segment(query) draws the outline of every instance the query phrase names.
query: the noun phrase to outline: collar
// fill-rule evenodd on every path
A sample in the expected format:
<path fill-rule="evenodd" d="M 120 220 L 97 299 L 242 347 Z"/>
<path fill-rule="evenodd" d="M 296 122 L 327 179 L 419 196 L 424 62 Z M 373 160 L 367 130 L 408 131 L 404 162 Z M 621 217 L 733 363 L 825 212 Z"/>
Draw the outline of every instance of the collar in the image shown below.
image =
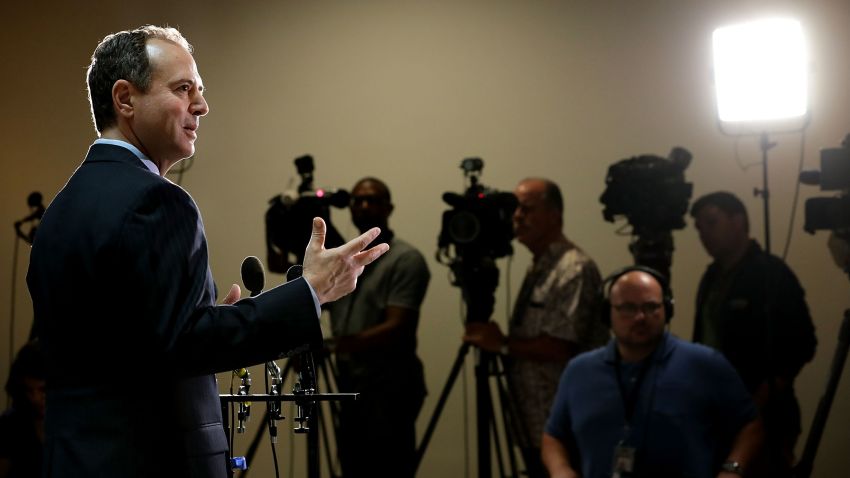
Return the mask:
<path fill-rule="evenodd" d="M 562 236 L 561 238 L 549 244 L 544 252 L 532 262 L 532 269 L 544 269 L 548 270 L 552 264 L 560 260 L 563 255 L 569 251 L 575 248 L 574 244 Z"/>
<path fill-rule="evenodd" d="M 676 339 L 667 331 L 665 331 L 659 344 L 654 351 L 650 354 L 648 358 L 657 363 L 666 361 L 673 352 L 676 345 Z M 617 360 L 616 338 L 612 338 L 605 347 L 602 357 L 604 362 L 608 365 L 614 365 Z"/>
<path fill-rule="evenodd" d="M 101 138 L 97 138 L 93 144 L 105 144 L 122 147 L 132 152 L 146 167 L 149 170 L 155 174 L 160 175 L 159 168 L 136 147 L 130 143 L 121 140 Z"/>

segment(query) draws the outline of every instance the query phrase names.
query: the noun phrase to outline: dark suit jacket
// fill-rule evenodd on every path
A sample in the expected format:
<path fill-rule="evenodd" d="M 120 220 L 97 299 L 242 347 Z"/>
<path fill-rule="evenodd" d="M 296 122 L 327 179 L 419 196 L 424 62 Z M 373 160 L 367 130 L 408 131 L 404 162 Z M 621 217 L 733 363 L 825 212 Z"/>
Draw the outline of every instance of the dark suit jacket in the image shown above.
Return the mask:
<path fill-rule="evenodd" d="M 321 334 L 311 293 L 303 278 L 230 306 L 215 306 L 216 293 L 208 263 L 207 245 L 200 214 L 192 198 L 180 187 L 146 169 L 134 154 L 123 147 L 96 144 L 46 211 L 33 246 L 27 280 L 34 307 L 35 331 L 44 343 L 48 372 L 45 462 L 46 476 L 225 476 L 226 441 L 214 373 L 275 359 L 302 345 L 320 345 Z M 154 380 L 154 388 L 143 385 Z"/>

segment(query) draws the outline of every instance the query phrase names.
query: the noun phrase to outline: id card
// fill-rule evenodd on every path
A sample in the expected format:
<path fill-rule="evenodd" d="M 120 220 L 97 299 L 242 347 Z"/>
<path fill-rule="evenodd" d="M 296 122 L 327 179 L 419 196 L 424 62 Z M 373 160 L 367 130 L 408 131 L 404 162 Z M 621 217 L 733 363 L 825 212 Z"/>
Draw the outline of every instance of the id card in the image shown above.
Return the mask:
<path fill-rule="evenodd" d="M 612 478 L 625 478 L 632 475 L 631 474 L 634 470 L 635 452 L 636 452 L 635 448 L 623 446 L 622 443 L 615 447 L 612 468 Z"/>

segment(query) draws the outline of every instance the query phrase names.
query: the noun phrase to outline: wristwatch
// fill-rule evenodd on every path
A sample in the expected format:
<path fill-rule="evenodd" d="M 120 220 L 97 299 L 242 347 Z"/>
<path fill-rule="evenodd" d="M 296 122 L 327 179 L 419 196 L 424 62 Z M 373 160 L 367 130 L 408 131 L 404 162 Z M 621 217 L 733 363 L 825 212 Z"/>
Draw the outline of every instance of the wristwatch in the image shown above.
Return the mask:
<path fill-rule="evenodd" d="M 743 476 L 743 472 L 742 468 L 738 462 L 732 461 L 725 461 L 721 466 L 721 470 L 727 472 L 738 474 L 739 476 Z"/>

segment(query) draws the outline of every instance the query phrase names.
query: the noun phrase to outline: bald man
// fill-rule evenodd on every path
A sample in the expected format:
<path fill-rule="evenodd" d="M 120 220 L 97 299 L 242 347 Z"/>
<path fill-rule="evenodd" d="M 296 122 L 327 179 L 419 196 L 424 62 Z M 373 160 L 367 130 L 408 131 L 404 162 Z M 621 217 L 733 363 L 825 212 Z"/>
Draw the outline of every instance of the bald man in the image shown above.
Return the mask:
<path fill-rule="evenodd" d="M 655 270 L 633 265 L 613 274 L 603 282 L 602 323 L 609 325 L 613 337 L 605 347 L 576 356 L 564 371 L 542 441 L 542 458 L 552 478 L 653 477 L 740 478 L 762 442 L 762 430 L 754 403 L 736 372 L 721 354 L 707 347 L 686 342 L 672 336 L 665 330 L 673 310 L 671 292 L 664 277 Z"/>

